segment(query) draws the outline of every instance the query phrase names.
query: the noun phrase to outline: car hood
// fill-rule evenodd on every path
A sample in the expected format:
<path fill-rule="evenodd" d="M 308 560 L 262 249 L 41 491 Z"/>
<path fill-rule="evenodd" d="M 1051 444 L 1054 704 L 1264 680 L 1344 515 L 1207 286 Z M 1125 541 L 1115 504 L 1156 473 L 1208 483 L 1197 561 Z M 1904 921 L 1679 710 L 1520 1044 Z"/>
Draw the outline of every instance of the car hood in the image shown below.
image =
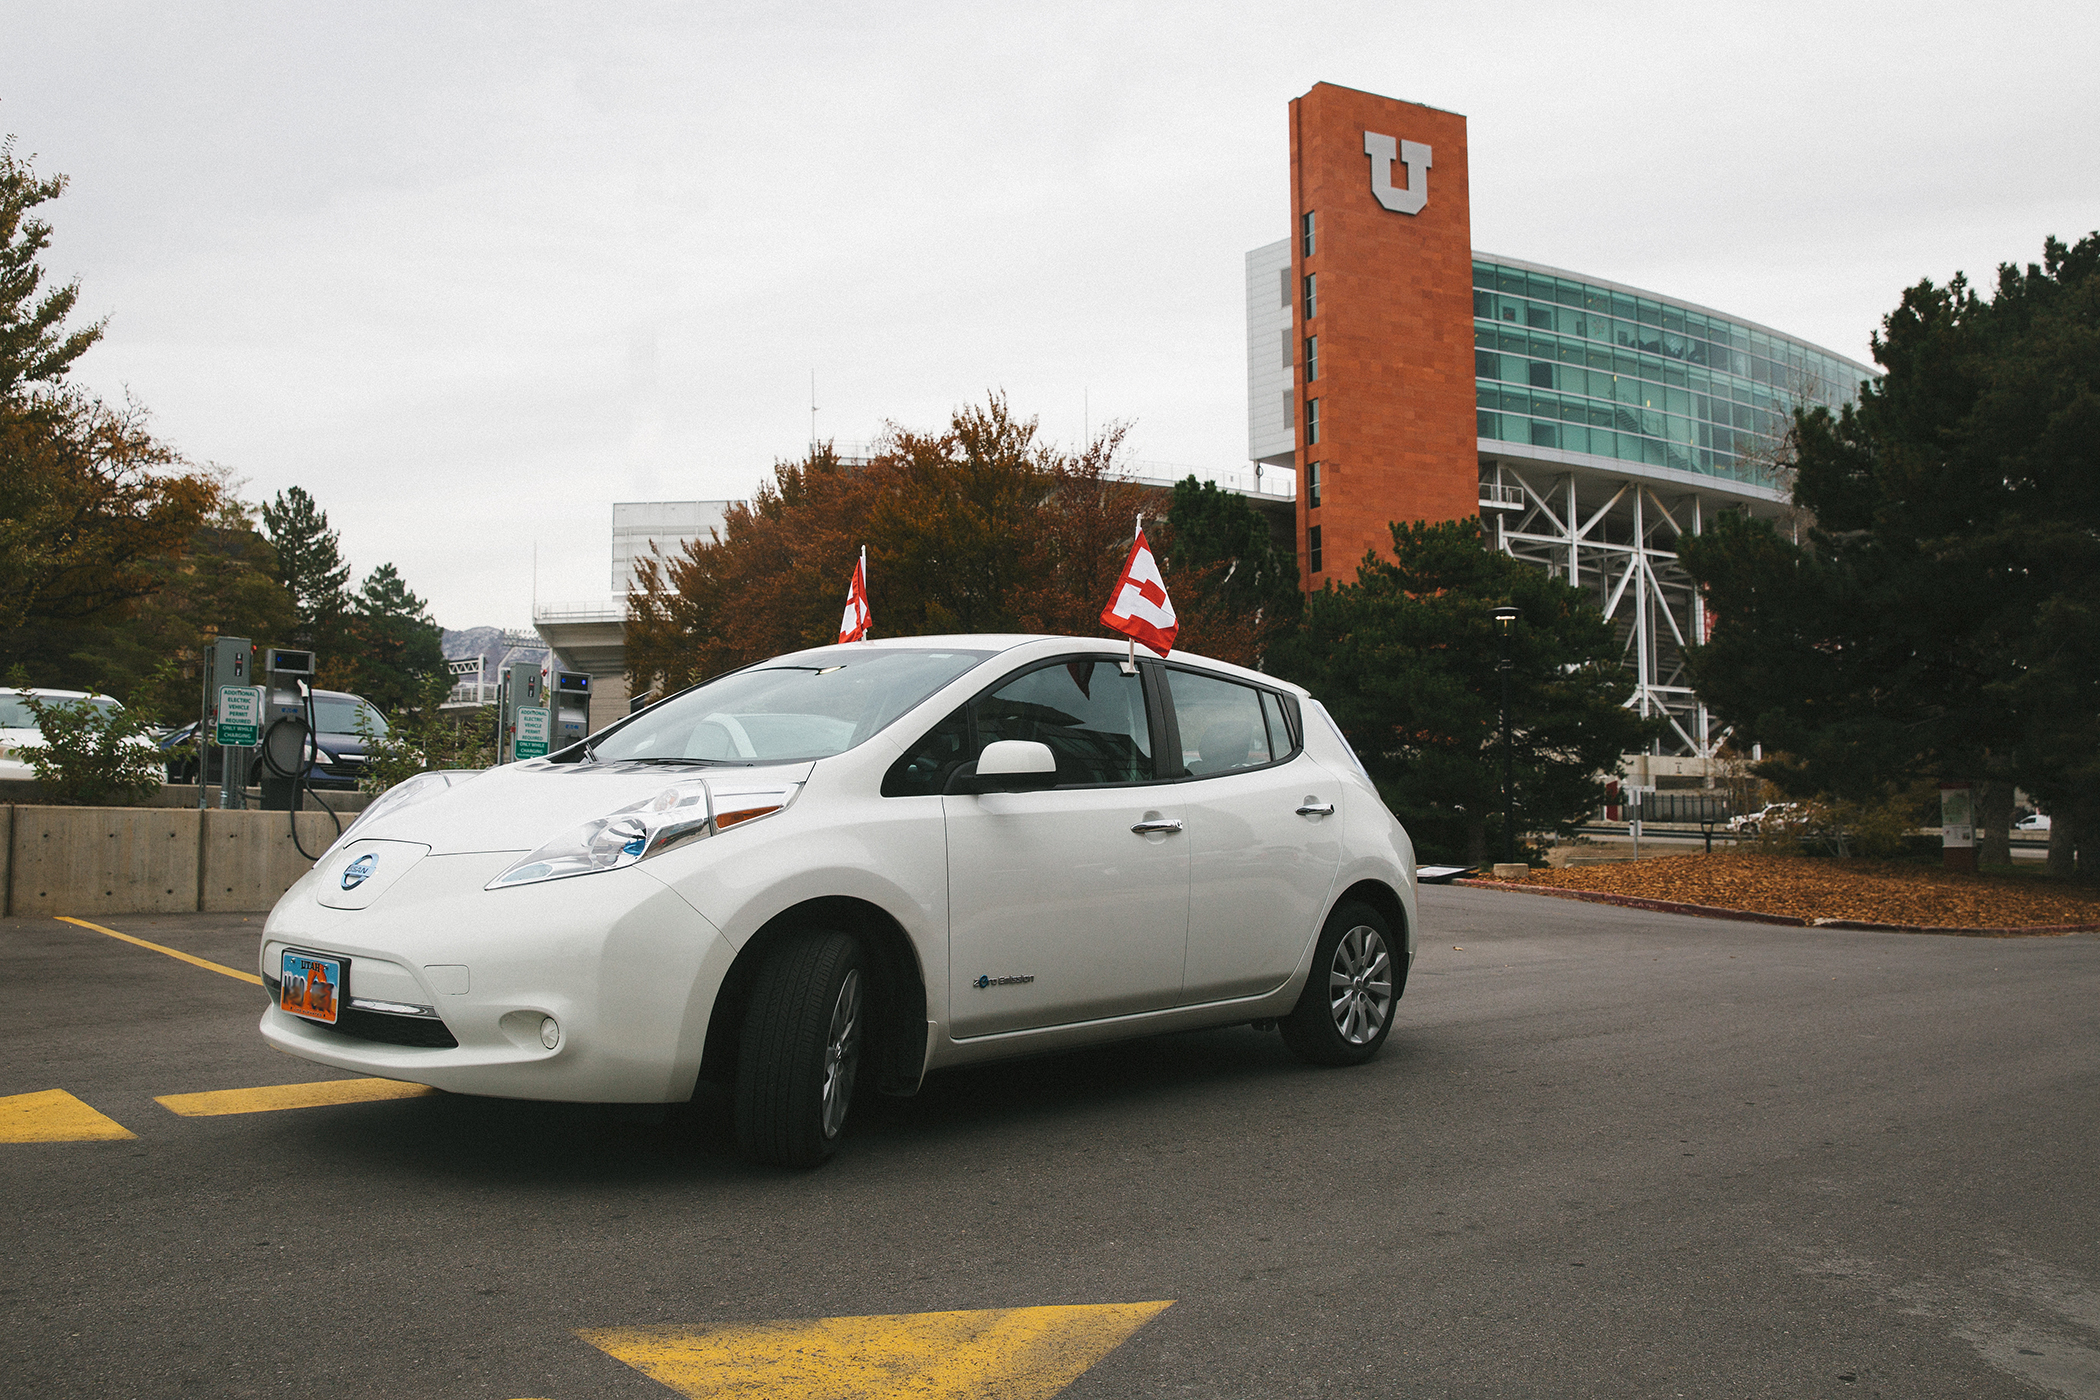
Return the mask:
<path fill-rule="evenodd" d="M 452 787 L 355 826 L 357 840 L 370 838 L 422 843 L 435 855 L 533 850 L 570 829 L 650 798 L 673 784 L 705 779 L 717 785 L 763 786 L 769 783 L 806 781 L 815 763 L 808 761 L 786 765 L 689 767 L 631 763 L 530 763 L 509 765 L 462 777 Z"/>

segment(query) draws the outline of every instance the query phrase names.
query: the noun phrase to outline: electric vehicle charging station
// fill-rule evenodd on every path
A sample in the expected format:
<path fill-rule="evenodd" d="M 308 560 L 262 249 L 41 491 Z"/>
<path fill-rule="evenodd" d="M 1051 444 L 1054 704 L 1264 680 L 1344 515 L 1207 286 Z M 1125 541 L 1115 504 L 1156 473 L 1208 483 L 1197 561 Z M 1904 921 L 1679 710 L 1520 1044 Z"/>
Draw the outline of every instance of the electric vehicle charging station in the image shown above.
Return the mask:
<path fill-rule="evenodd" d="M 254 647 L 247 638 L 219 637 L 204 649 L 202 708 L 198 733 L 198 808 L 207 807 L 206 784 L 210 746 L 218 746 L 221 764 L 220 807 L 225 810 L 245 808 L 249 750 L 259 744 L 263 719 L 262 695 L 253 682 Z"/>
<path fill-rule="evenodd" d="M 544 756 L 549 750 L 551 730 L 544 671 L 539 661 L 515 661 L 505 668 L 501 682 L 500 711 L 502 726 L 498 763 L 507 763 Z"/>
<path fill-rule="evenodd" d="M 316 661 L 311 651 L 270 648 L 264 654 L 265 693 L 261 747 L 262 773 L 260 781 L 263 809 L 292 811 L 298 801 L 298 785 L 313 760 L 313 744 L 307 716 L 308 700 L 302 682 L 309 691 Z"/>
<path fill-rule="evenodd" d="M 552 744 L 555 749 L 562 749 L 585 738 L 590 731 L 589 712 L 589 693 L 591 678 L 588 674 L 555 671 L 549 702 L 553 711 L 553 729 Z"/>

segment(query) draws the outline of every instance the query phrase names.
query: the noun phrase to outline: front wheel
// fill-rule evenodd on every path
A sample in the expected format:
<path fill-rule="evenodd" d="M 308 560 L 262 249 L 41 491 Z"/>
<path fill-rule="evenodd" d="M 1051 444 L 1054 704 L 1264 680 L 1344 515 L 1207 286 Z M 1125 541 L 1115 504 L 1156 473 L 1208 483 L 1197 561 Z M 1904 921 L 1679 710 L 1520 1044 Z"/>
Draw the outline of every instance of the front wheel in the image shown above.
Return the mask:
<path fill-rule="evenodd" d="M 1404 954 L 1383 916 L 1366 904 L 1350 902 L 1338 906 L 1329 917 L 1316 946 L 1311 974 L 1297 1005 L 1278 1025 L 1287 1046 L 1302 1059 L 1315 1064 L 1335 1066 L 1361 1064 L 1376 1055 L 1390 1032 L 1404 971 L 1397 962 Z"/>
<path fill-rule="evenodd" d="M 814 1167 L 833 1154 L 850 1109 L 864 1036 L 867 977 L 859 942 L 843 932 L 812 932 L 788 936 L 769 953 L 756 979 L 744 1020 L 737 1073 L 735 1120 L 740 1150 L 754 1161 L 790 1167 Z"/>

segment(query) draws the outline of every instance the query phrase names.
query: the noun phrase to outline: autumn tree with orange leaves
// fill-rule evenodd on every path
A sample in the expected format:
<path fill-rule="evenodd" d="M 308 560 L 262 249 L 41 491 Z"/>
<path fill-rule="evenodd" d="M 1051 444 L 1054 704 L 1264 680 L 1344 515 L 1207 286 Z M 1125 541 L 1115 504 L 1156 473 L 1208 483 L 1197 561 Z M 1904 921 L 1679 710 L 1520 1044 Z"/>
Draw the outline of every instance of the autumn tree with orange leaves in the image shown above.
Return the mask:
<path fill-rule="evenodd" d="M 731 506 L 720 538 L 695 542 L 671 557 L 640 560 L 638 585 L 627 601 L 626 648 L 631 694 L 664 694 L 698 680 L 781 653 L 834 641 L 854 558 L 866 546 L 875 636 L 1013 632 L 1107 635 L 1098 620 L 1125 558 L 1140 511 L 1181 618 L 1180 647 L 1251 665 L 1286 618 L 1248 603 L 1244 592 L 1224 586 L 1236 569 L 1231 558 L 1179 564 L 1165 493 L 1110 474 L 1124 431 L 1113 425 L 1073 454 L 1041 440 L 1035 420 L 1015 418 L 1002 394 L 983 403 L 957 409 L 945 431 L 922 433 L 892 425 L 866 463 L 842 461 L 827 444 L 797 462 L 780 462 L 753 502 Z"/>

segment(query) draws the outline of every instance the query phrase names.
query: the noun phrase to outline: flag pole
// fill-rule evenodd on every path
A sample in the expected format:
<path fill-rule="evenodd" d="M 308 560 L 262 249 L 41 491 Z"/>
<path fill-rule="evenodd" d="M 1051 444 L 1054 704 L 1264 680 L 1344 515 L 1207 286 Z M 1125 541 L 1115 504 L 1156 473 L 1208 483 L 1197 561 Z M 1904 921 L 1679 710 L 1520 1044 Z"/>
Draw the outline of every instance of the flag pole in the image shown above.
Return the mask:
<path fill-rule="evenodd" d="M 1124 670 L 1125 674 L 1136 674 L 1134 635 L 1126 634 L 1127 648 L 1127 658 Z M 1143 513 L 1139 512 L 1136 517 L 1136 526 L 1133 539 L 1133 548 L 1142 536 Z"/>
<path fill-rule="evenodd" d="M 872 606 L 866 599 L 867 587 L 866 549 L 864 543 L 860 550 L 860 568 L 864 605 L 867 610 L 867 624 L 863 629 L 862 642 L 872 639 Z"/>

